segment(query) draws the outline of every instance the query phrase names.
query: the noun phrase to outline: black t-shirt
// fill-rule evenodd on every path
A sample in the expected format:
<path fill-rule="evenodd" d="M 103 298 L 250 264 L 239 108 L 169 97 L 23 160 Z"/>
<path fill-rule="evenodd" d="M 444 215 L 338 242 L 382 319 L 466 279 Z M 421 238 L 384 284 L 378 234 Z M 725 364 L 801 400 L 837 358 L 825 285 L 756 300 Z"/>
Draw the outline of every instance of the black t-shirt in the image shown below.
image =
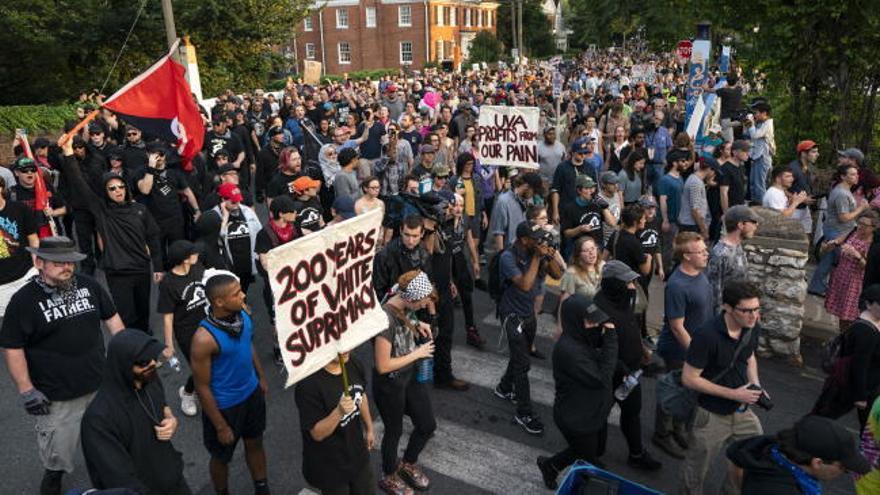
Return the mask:
<path fill-rule="evenodd" d="M 628 266 L 637 273 L 640 273 L 639 265 L 644 262 L 645 256 L 641 240 L 637 235 L 621 229 L 612 234 L 607 249 L 611 251 L 614 259 L 624 262 Z"/>
<path fill-rule="evenodd" d="M 583 206 L 576 200 L 567 202 L 563 206 L 560 213 L 561 230 L 564 231 L 584 224 L 589 225 L 594 229 L 582 235 L 587 235 L 595 239 L 598 246 L 603 246 L 603 211 L 609 206 L 603 201 L 594 199 L 588 202 Z"/>
<path fill-rule="evenodd" d="M 29 252 L 25 249 L 28 245 L 28 236 L 37 232 L 34 220 L 34 212 L 24 204 L 16 201 L 7 201 L 5 206 L 0 212 L 0 284 L 5 284 L 23 277 L 33 265 Z"/>
<path fill-rule="evenodd" d="M 174 332 L 178 342 L 190 342 L 200 322 L 207 314 L 208 303 L 202 279 L 204 274 L 204 268 L 200 265 L 196 265 L 191 268 L 189 273 L 185 275 L 178 275 L 169 270 L 166 274 L 159 286 L 159 293 L 157 307 L 157 312 L 161 314 L 173 313 Z"/>
<path fill-rule="evenodd" d="M 308 483 L 323 491 L 338 487 L 351 481 L 354 477 L 369 461 L 369 455 L 364 437 L 360 411 L 365 395 L 366 382 L 362 365 L 352 357 L 346 364 L 349 382 L 349 392 L 355 401 L 356 407 L 354 411 L 342 418 L 337 427 L 330 436 L 319 442 L 313 439 L 310 430 L 337 407 L 343 391 L 342 377 L 328 372 L 323 368 L 306 378 L 295 387 L 295 399 L 299 413 L 299 419 L 303 441 L 303 463 L 302 470 L 304 477 Z"/>
<path fill-rule="evenodd" d="M 716 95 L 721 98 L 721 102 L 720 119 L 733 118 L 740 105 L 742 99 L 743 93 L 741 88 L 734 88 L 726 87 L 716 90 Z"/>
<path fill-rule="evenodd" d="M 742 166 L 737 166 L 727 161 L 721 168 L 722 177 L 719 186 L 728 186 L 728 206 L 731 207 L 737 205 L 744 204 L 746 189 L 745 178 Z"/>
<path fill-rule="evenodd" d="M 417 156 L 418 154 L 419 145 L 422 143 L 422 138 L 418 131 L 402 131 L 399 133 L 400 139 L 401 139 L 409 143 L 411 147 L 413 156 Z"/>
<path fill-rule="evenodd" d="M 295 227 L 301 232 L 307 231 L 314 232 L 321 229 L 321 219 L 323 215 L 323 209 L 317 198 L 311 198 L 308 200 L 297 200 L 295 203 L 295 208 L 297 212 L 297 216 L 295 222 Z"/>
<path fill-rule="evenodd" d="M 272 177 L 266 187 L 266 193 L 268 198 L 274 198 L 283 195 L 294 197 L 295 195 L 291 184 L 298 178 L 302 176 L 301 174 L 292 175 L 288 175 L 281 172 L 276 172 Z"/>
<path fill-rule="evenodd" d="M 0 347 L 24 350 L 31 380 L 36 388 L 42 392 L 52 401 L 63 401 L 77 398 L 97 390 L 100 384 L 105 360 L 105 349 L 101 322 L 116 314 L 116 309 L 109 295 L 93 278 L 83 275 L 76 275 L 77 289 L 68 301 L 53 293 L 49 294 L 32 280 L 11 297 L 0 331 Z"/>
<path fill-rule="evenodd" d="M 11 196 L 12 200 L 24 204 L 27 208 L 33 212 L 33 218 L 35 223 L 34 227 L 38 232 L 41 228 L 48 225 L 49 221 L 48 217 L 41 211 L 34 210 L 35 196 L 35 191 L 33 188 L 27 189 L 20 184 L 16 184 L 10 188 Z M 67 206 L 60 195 L 56 193 L 54 187 L 50 184 L 46 184 L 46 188 L 49 196 L 49 205 L 53 210 Z M 49 235 L 44 233 L 43 235 Z"/>
<path fill-rule="evenodd" d="M 686 362 L 695 368 L 703 370 L 700 376 L 711 381 L 731 363 L 738 343 L 729 336 L 723 312 L 704 324 L 696 331 L 692 333 L 692 340 L 687 352 Z M 729 388 L 738 388 L 748 383 L 747 368 L 747 362 L 757 348 L 758 336 L 761 327 L 757 326 L 751 332 L 749 344 L 741 351 L 735 367 L 714 383 Z M 708 411 L 721 415 L 733 414 L 741 404 L 737 402 L 712 395 L 699 394 L 699 405 Z M 740 338 L 746 333 L 743 329 Z"/>
<path fill-rule="evenodd" d="M 232 271 L 237 274 L 250 274 L 252 269 L 252 259 L 250 239 L 250 228 L 241 209 L 235 209 L 230 211 L 227 231 L 227 239 L 233 266 Z"/>
<path fill-rule="evenodd" d="M 224 149 L 229 153 L 229 162 L 235 162 L 240 153 L 244 151 L 244 146 L 239 137 L 228 130 L 225 134 L 220 135 L 212 131 L 206 133 L 204 147 L 208 156 L 208 164 L 215 164 L 214 157 L 217 151 Z"/>
<path fill-rule="evenodd" d="M 255 245 L 254 250 L 257 255 L 267 253 L 272 249 L 283 243 L 274 234 L 274 232 L 270 235 L 271 226 L 267 223 L 257 234 L 255 241 Z M 267 273 L 264 269 L 262 265 L 258 260 L 256 264 L 258 272 L 265 277 Z M 294 235 L 291 240 L 298 238 L 295 225 L 294 228 Z"/>
<path fill-rule="evenodd" d="M 174 219 L 182 220 L 182 212 L 179 194 L 189 187 L 185 177 L 178 169 L 164 169 L 159 173 L 153 175 L 153 185 L 148 195 L 139 194 L 151 213 L 160 225 L 166 221 Z M 137 172 L 133 180 L 136 184 L 148 174 L 148 169 L 144 168 Z"/>
<path fill-rule="evenodd" d="M 658 252 L 660 245 L 660 235 L 662 223 L 662 220 L 658 214 L 652 221 L 648 223 L 646 222 L 645 228 L 637 232 L 636 234 L 639 238 L 644 252 L 652 255 Z"/>
<path fill-rule="evenodd" d="M 369 130 L 368 138 L 359 147 L 362 158 L 374 160 L 380 158 L 382 145 L 381 143 L 381 139 L 386 133 L 386 129 L 383 123 L 376 121 Z M 363 134 L 363 123 L 358 128 L 357 137 Z"/>

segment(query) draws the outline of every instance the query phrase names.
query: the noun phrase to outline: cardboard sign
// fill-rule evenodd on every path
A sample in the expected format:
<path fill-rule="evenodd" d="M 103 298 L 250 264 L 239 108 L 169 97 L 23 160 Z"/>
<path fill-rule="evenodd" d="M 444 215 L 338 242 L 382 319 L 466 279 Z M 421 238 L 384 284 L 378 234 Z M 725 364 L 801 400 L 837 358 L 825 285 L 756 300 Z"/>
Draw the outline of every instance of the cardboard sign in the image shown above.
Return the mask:
<path fill-rule="evenodd" d="M 322 63 L 317 61 L 304 60 L 303 80 L 305 84 L 315 85 L 320 84 L 320 81 L 322 73 Z"/>
<path fill-rule="evenodd" d="M 494 165 L 538 169 L 537 143 L 541 132 L 539 126 L 540 112 L 539 108 L 535 107 L 481 106 L 478 123 L 479 154 L 482 165 Z"/>
<path fill-rule="evenodd" d="M 278 340 L 288 376 L 286 387 L 290 386 L 322 368 L 341 353 L 351 350 L 388 327 L 388 319 L 381 307 L 372 282 L 372 268 L 378 239 L 381 234 L 382 211 L 377 209 L 287 243 L 268 252 L 268 272 L 274 299 Z"/>

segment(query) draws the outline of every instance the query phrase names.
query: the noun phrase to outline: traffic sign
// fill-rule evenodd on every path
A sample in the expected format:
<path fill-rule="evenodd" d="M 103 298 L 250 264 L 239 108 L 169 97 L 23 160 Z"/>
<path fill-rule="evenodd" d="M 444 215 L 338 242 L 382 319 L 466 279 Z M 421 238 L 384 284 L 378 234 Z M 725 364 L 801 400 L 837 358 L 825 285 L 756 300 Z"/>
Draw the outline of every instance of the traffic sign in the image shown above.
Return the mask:
<path fill-rule="evenodd" d="M 690 60 L 692 53 L 693 45 L 690 40 L 682 40 L 677 44 L 676 51 L 677 56 L 681 59 L 685 61 Z"/>

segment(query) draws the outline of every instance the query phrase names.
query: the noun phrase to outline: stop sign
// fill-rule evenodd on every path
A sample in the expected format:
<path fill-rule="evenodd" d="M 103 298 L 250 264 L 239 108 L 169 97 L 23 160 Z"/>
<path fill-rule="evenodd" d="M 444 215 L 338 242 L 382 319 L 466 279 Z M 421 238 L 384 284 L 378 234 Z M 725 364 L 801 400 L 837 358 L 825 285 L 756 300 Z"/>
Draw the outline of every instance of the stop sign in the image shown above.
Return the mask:
<path fill-rule="evenodd" d="M 677 44 L 676 51 L 677 55 L 680 59 L 687 60 L 691 59 L 693 45 L 690 40 L 682 40 Z"/>

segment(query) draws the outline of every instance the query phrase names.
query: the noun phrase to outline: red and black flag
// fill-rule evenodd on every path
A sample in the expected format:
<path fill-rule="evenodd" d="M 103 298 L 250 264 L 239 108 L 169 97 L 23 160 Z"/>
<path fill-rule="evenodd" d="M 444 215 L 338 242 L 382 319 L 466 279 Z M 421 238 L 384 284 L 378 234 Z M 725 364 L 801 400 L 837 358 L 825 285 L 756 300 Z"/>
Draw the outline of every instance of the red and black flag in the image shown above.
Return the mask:
<path fill-rule="evenodd" d="M 104 102 L 103 106 L 118 114 L 122 119 L 141 130 L 144 134 L 151 135 L 174 145 L 182 159 L 184 170 L 191 170 L 191 159 L 200 151 L 203 145 L 205 131 L 202 117 L 191 93 L 190 87 L 184 76 L 186 70 L 171 58 L 171 54 L 178 49 L 176 42 L 169 53 L 144 72 L 120 89 Z"/>

